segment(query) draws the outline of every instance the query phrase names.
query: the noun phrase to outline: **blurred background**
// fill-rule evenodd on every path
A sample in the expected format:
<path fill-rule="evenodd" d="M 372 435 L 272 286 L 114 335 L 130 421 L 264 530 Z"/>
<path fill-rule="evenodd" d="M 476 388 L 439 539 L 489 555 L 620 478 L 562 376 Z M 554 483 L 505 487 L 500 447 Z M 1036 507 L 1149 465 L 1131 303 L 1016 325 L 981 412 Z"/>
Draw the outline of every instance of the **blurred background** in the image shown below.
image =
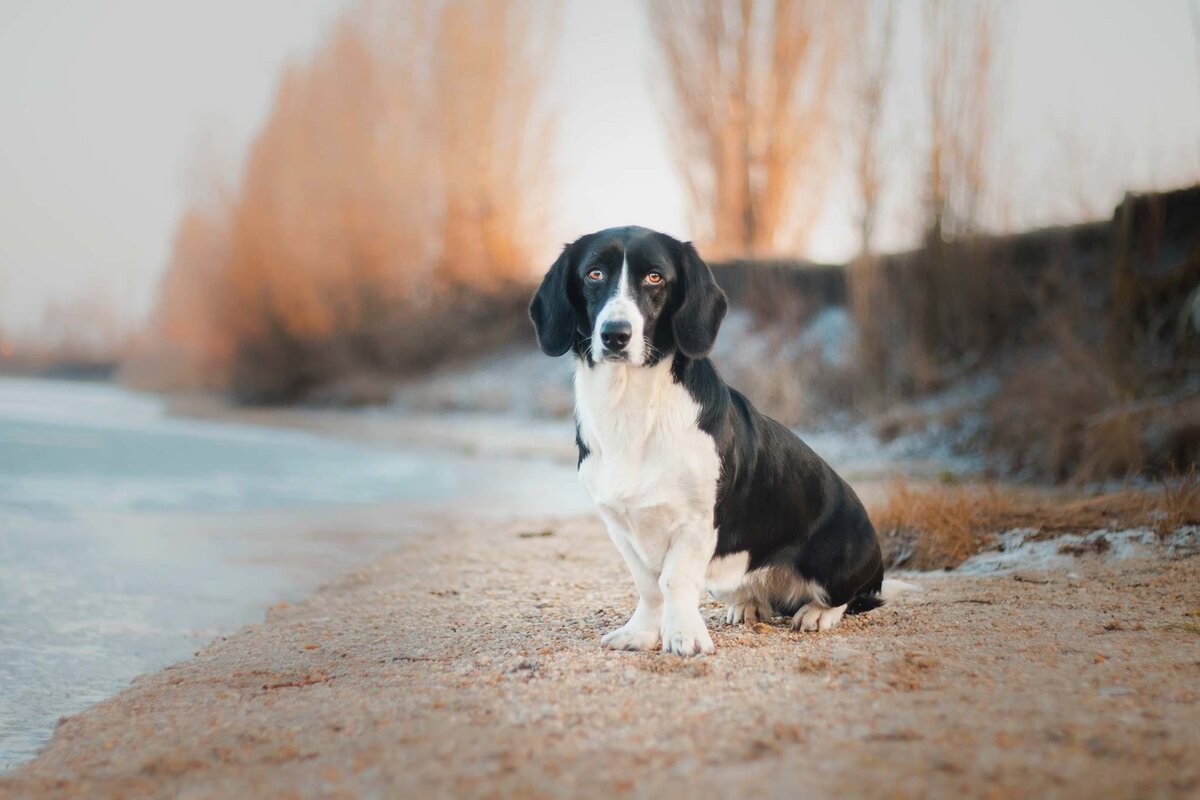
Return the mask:
<path fill-rule="evenodd" d="M 0 2 L 0 427 L 0 663 L 24 665 L 0 676 L 0 760 L 25 758 L 57 716 L 228 628 L 391 542 L 421 515 L 584 512 L 572 474 L 570 368 L 538 354 L 525 310 L 535 285 L 566 242 L 603 227 L 638 223 L 696 242 L 733 302 L 714 360 L 725 376 L 768 413 L 797 428 L 868 496 L 884 477 L 1061 488 L 1089 497 L 1118 488 L 1173 487 L 1169 505 L 1119 505 L 1160 527 L 1200 518 L 1194 467 L 1200 445 L 1200 1 L 1012 0 L 677 1 L 336 0 L 24 2 Z M 877 515 L 893 566 L 952 567 L 983 546 L 981 495 L 955 495 L 942 542 L 922 551 L 909 488 Z M 31 689 L 42 675 L 62 673 L 62 690 Z"/>
<path fill-rule="evenodd" d="M 643 224 L 698 243 L 732 296 L 736 310 L 724 351 L 760 355 L 719 362 L 760 403 L 792 425 L 882 412 L 936 392 L 972 387 L 973 451 L 996 454 L 995 468 L 1048 479 L 1121 477 L 1195 459 L 1194 395 L 1200 306 L 1196 232 L 1200 224 L 1200 20 L 1196 2 L 855 2 L 835 4 L 750 2 L 300 2 L 191 6 L 109 1 L 78 9 L 11 1 L 3 6 L 0 83 L 7 117 L 0 135 L 0 364 L 6 372 L 102 377 L 156 392 L 215 391 L 241 404 L 394 404 L 398 385 L 453 365 L 466 370 L 495 354 L 532 353 L 522 306 L 563 242 L 608 225 Z M 443 380 L 406 398 L 427 405 L 563 416 L 570 401 L 551 385 L 530 387 L 531 376 L 552 370 L 509 364 L 489 381 Z M 1149 397 L 1182 421 L 1141 431 Z M 887 430 L 924 424 L 906 417 L 889 419 Z"/>

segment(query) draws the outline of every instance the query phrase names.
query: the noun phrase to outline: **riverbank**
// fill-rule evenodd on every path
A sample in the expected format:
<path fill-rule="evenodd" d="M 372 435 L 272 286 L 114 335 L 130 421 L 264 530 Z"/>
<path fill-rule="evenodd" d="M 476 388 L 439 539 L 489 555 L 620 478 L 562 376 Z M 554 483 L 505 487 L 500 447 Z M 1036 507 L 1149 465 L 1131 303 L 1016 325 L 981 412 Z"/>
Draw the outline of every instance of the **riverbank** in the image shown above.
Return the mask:
<path fill-rule="evenodd" d="M 373 565 L 348 574 L 295 605 L 272 608 L 264 621 L 215 642 L 190 661 L 138 679 L 126 692 L 62 723 L 51 743 L 33 763 L 0 780 L 0 795 L 49 797 L 234 796 L 794 796 L 800 786 L 808 796 L 982 796 L 993 794 L 1144 796 L 1193 796 L 1199 785 L 1197 702 L 1200 559 L 1158 551 L 1116 559 L 1111 553 L 1085 552 L 1038 569 L 977 575 L 923 574 L 923 591 L 822 634 L 794 634 L 782 624 L 727 628 L 715 603 L 704 607 L 718 650 L 716 656 L 686 661 L 657 654 L 613 653 L 599 648 L 599 635 L 622 623 L 634 602 L 629 582 L 600 525 L 587 517 L 488 525 L 445 522 Z"/>

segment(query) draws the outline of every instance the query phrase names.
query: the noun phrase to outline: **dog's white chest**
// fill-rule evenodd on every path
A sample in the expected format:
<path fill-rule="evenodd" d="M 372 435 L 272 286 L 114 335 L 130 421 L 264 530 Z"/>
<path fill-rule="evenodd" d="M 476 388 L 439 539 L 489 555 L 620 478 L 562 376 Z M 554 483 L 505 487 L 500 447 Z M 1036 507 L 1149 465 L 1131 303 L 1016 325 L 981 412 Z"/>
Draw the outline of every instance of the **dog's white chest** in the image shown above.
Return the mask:
<path fill-rule="evenodd" d="M 669 362 L 649 367 L 631 367 L 621 364 L 580 365 L 576 373 L 576 408 L 581 440 L 590 453 L 580 464 L 580 479 L 600 511 L 628 533 L 640 554 L 651 564 L 660 560 L 676 530 L 682 526 L 707 525 L 711 529 L 720 464 L 713 439 L 696 425 L 699 408 L 684 387 L 672 381 Z"/>

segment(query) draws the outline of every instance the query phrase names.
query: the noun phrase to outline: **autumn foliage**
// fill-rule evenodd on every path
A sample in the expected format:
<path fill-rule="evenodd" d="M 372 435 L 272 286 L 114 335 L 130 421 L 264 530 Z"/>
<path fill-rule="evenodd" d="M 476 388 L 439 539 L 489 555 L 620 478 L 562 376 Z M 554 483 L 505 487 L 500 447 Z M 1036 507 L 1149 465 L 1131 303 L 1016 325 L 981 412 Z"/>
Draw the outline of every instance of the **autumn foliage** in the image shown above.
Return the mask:
<path fill-rule="evenodd" d="M 353 373 L 394 374 L 439 361 L 469 345 L 512 338 L 515 304 L 535 270 L 528 239 L 549 188 L 535 164 L 549 138 L 540 79 L 553 23 L 534 3 L 518 0 L 358 3 L 339 20 L 308 62 L 295 64 L 282 76 L 268 120 L 251 149 L 238 187 L 195 203 L 180 222 L 155 319 L 156 345 L 142 362 L 157 383 L 227 386 L 244 402 L 288 402 Z"/>

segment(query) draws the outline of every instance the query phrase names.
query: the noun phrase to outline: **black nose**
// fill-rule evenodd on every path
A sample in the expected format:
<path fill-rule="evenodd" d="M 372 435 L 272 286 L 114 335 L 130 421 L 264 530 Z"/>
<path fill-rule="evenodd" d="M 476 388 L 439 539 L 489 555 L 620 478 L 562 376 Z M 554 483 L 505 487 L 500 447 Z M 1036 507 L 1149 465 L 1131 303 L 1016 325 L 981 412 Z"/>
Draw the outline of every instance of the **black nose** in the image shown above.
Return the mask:
<path fill-rule="evenodd" d="M 624 350 L 631 338 L 632 330 L 632 324 L 626 321 L 613 321 L 604 323 L 600 333 L 602 342 L 607 349 L 614 351 Z"/>

